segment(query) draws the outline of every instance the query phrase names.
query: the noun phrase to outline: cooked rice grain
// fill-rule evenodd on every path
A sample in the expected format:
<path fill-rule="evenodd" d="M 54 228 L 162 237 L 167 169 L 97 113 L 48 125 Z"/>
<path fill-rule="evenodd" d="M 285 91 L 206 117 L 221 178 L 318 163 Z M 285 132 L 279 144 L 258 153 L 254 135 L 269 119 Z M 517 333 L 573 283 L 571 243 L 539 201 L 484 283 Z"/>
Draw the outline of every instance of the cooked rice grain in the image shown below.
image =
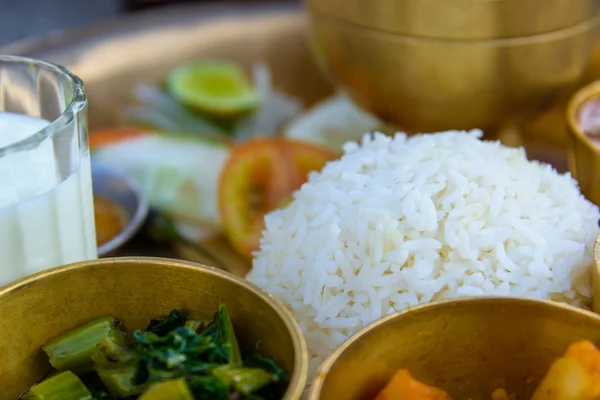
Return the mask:
<path fill-rule="evenodd" d="M 330 163 L 319 173 L 313 173 L 288 207 L 268 214 L 260 249 L 256 254 L 249 279 L 289 306 L 304 332 L 313 357 L 312 370 L 347 338 L 361 328 L 387 314 L 424 302 L 460 296 L 505 295 L 555 299 L 581 305 L 588 303 L 591 296 L 589 276 L 594 241 L 598 233 L 599 210 L 580 194 L 576 181 L 569 174 L 560 175 L 548 165 L 528 161 L 522 149 L 508 148 L 497 142 L 480 141 L 481 131 L 455 131 L 411 137 L 399 133 L 393 138 L 379 134 L 365 136 L 361 143 L 346 143 L 342 159 Z"/>

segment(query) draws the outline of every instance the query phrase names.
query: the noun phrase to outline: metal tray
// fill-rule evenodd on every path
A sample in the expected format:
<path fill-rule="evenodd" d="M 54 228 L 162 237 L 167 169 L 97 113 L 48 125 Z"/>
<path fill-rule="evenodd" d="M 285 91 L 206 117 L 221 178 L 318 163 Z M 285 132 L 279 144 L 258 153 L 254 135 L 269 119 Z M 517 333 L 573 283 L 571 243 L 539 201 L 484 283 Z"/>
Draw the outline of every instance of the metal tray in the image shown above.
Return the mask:
<path fill-rule="evenodd" d="M 120 115 L 123 105 L 134 101 L 133 90 L 139 83 L 160 81 L 173 66 L 196 59 L 210 57 L 231 59 L 247 67 L 260 60 L 269 64 L 277 87 L 301 99 L 309 106 L 332 92 L 333 88 L 324 78 L 316 67 L 309 47 L 305 15 L 297 2 L 283 3 L 279 2 L 258 4 L 220 3 L 216 5 L 182 6 L 153 10 L 124 16 L 93 25 L 16 43 L 2 49 L 2 53 L 43 59 L 63 65 L 73 71 L 83 79 L 89 99 L 89 114 L 90 128 L 114 126 L 121 123 Z M 159 247 L 143 238 L 137 239 L 123 254 L 171 256 L 211 264 L 243 276 L 250 267 L 249 262 L 238 257 L 230 248 L 224 238 L 218 237 L 207 242 L 192 244 L 180 242 L 171 247 Z M 571 93 L 566 93 L 551 108 L 524 127 L 522 133 L 527 139 L 529 156 L 552 163 L 560 171 L 566 170 L 565 149 L 566 123 L 562 112 Z M 582 83 L 600 79 L 600 47 Z"/>

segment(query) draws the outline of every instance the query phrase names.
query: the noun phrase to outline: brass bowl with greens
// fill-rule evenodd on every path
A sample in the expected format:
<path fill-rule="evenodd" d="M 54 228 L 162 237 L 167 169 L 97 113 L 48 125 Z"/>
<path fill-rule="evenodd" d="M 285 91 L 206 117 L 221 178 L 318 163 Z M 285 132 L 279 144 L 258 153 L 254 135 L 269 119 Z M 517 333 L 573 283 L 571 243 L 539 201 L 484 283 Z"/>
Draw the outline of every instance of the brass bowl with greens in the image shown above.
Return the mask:
<path fill-rule="evenodd" d="M 74 264 L 39 273 L 0 289 L 0 377 L 0 390 L 6 398 L 20 398 L 27 400 L 110 400 L 116 399 L 225 400 L 298 399 L 305 385 L 307 370 L 307 352 L 300 330 L 288 312 L 267 294 L 246 281 L 220 270 L 180 261 L 142 257 L 95 260 Z"/>

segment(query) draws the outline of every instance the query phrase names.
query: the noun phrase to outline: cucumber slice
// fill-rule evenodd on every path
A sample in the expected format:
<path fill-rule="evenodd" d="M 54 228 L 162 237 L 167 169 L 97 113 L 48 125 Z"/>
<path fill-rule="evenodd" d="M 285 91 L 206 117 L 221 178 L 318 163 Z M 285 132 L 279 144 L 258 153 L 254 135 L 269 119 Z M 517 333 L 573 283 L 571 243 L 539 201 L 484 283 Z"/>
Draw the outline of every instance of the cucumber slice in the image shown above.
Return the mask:
<path fill-rule="evenodd" d="M 378 119 L 359 108 L 347 97 L 343 95 L 336 95 L 322 101 L 306 112 L 290 121 L 284 130 L 284 136 L 318 143 L 327 147 L 337 153 L 341 153 L 343 144 L 349 141 L 359 140 L 367 132 L 379 129 L 382 125 Z"/>
<path fill-rule="evenodd" d="M 232 117 L 246 113 L 259 107 L 261 103 L 260 96 L 239 66 L 231 62 L 210 60 L 182 66 L 175 69 L 168 75 L 166 85 L 169 92 L 176 100 L 187 106 L 208 114 L 221 117 Z"/>
<path fill-rule="evenodd" d="M 176 218 L 213 227 L 217 229 L 221 228 L 218 207 L 218 189 L 220 169 L 230 155 L 230 146 L 225 143 L 205 139 L 196 135 L 159 134 L 154 133 L 125 140 L 97 149 L 92 155 L 93 161 L 120 168 L 138 182 L 153 207 Z"/>

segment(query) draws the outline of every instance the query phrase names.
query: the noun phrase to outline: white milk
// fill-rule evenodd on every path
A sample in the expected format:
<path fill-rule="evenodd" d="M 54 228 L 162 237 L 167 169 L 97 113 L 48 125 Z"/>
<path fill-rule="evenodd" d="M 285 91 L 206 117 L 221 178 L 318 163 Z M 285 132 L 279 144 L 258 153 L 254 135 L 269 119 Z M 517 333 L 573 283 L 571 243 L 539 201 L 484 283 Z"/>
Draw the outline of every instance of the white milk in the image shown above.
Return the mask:
<path fill-rule="evenodd" d="M 81 158 L 79 168 L 65 180 L 61 182 L 57 167 L 57 162 L 52 141 L 47 139 L 36 148 L 0 157 L 0 286 L 30 274 L 46 269 L 69 263 L 97 258 L 94 218 L 90 159 L 89 152 Z M 27 138 L 47 125 L 48 121 L 21 115 L 0 112 L 0 148 Z"/>

